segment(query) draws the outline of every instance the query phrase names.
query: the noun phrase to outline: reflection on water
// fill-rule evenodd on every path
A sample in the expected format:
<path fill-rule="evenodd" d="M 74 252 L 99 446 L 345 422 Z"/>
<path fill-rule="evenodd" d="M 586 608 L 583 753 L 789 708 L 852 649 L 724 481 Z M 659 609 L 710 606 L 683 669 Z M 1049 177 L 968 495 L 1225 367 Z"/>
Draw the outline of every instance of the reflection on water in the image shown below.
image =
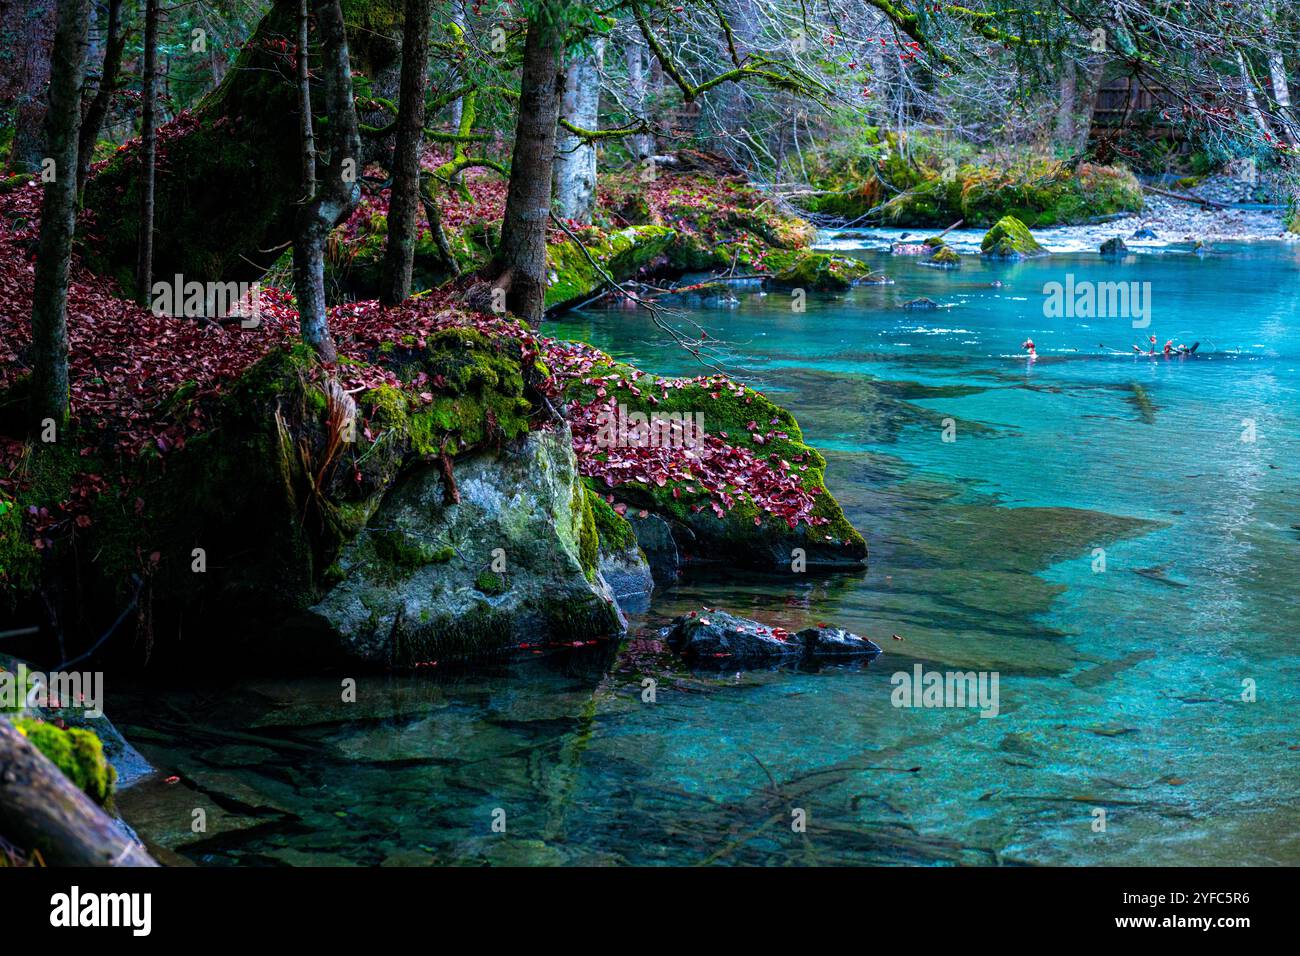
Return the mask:
<path fill-rule="evenodd" d="M 202 692 L 146 692 L 117 706 L 127 734 L 177 783 L 150 782 L 122 795 L 124 813 L 153 841 L 197 862 L 230 864 L 965 863 L 1187 864 L 1300 863 L 1298 601 L 1300 534 L 1300 341 L 1296 251 L 1285 246 L 1222 247 L 1204 258 L 1169 251 L 1116 264 L 1081 254 L 1010 266 L 975 261 L 951 274 L 877 256 L 897 283 L 814 300 L 798 315 L 784 296 L 744 294 L 735 310 L 694 310 L 692 318 L 728 344 L 750 378 L 795 412 L 808 439 L 828 454 L 828 483 L 873 548 L 871 569 L 856 575 L 699 575 L 656 597 L 636 636 L 619 647 L 552 650 L 476 671 L 359 679 L 357 704 L 340 704 L 339 678 L 242 682 Z M 689 673 L 653 640 L 653 630 L 676 612 L 712 605 L 791 628 L 828 620 L 877 639 L 887 654 L 869 667 Z M 1135 331 L 1128 319 L 1044 319 L 1041 287 L 1068 272 L 1077 279 L 1152 282 L 1152 328 Z M 895 709 L 889 676 L 914 666 L 999 672 L 1000 716 L 985 721 L 970 709 Z M 586 339 L 643 367 L 694 374 L 689 357 L 667 344 L 642 315 L 621 309 L 572 316 L 549 333 Z M 1202 343 L 1202 359 L 1165 361 L 1114 354 L 1146 334 Z M 925 295 L 945 308 L 917 313 L 898 306 Z M 1030 366 L 1016 351 L 1029 335 L 1042 356 Z M 193 809 L 207 810 L 207 833 L 191 832 Z M 957 441 L 941 440 L 944 420 L 955 422 Z M 793 810 L 807 818 L 804 833 L 792 829 Z"/>

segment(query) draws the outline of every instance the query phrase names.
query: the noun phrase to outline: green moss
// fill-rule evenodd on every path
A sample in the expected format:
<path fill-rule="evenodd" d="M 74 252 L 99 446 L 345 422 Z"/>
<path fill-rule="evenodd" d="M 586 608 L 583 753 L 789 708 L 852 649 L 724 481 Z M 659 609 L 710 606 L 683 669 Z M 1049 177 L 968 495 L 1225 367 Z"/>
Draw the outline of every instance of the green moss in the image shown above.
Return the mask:
<path fill-rule="evenodd" d="M 410 570 L 431 564 L 446 564 L 454 555 L 454 549 L 449 546 L 438 547 L 411 537 L 400 531 L 384 530 L 371 531 L 371 542 L 378 557 L 382 560 L 399 568 Z"/>
<path fill-rule="evenodd" d="M 18 594 L 30 591 L 38 584 L 40 572 L 40 557 L 23 525 L 22 514 L 16 501 L 0 492 L 0 593 L 12 598 Z"/>
<path fill-rule="evenodd" d="M 1074 169 L 1051 158 L 1027 153 L 1012 159 L 976 155 L 973 147 L 927 134 L 899 134 L 868 128 L 855 134 L 846 131 L 832 139 L 835 145 L 813 159 L 807 173 L 818 191 L 804 202 L 809 211 L 854 222 L 868 216 L 873 224 L 915 227 L 950 225 L 960 219 L 970 227 L 987 226 L 1010 214 L 1033 227 L 1085 223 L 1097 217 L 1143 209 L 1141 186 L 1127 168 L 1084 164 Z"/>
<path fill-rule="evenodd" d="M 809 291 L 843 291 L 852 287 L 854 283 L 870 275 L 872 270 L 862 261 L 821 253 L 801 252 L 794 255 L 783 268 L 766 281 L 769 286 L 778 289 L 803 289 Z M 773 257 L 769 257 L 769 265 Z"/>
<path fill-rule="evenodd" d="M 589 581 L 594 581 L 597 574 L 600 542 L 592 502 L 593 497 L 582 483 L 578 482 L 575 486 L 575 491 L 573 503 L 578 522 L 579 559 L 585 575 Z"/>
<path fill-rule="evenodd" d="M 981 243 L 981 251 L 983 255 L 998 258 L 1008 258 L 1015 259 L 1046 254 L 1046 250 L 1036 241 L 1024 223 L 1013 217 L 1007 216 L 999 220 L 986 234 Z"/>
<path fill-rule="evenodd" d="M 928 261 L 937 265 L 949 267 L 959 267 L 961 263 L 960 255 L 955 252 L 951 247 L 941 243 Z"/>
<path fill-rule="evenodd" d="M 827 524 L 809 530 L 820 539 L 865 554 L 867 545 L 824 485 L 825 459 L 805 442 L 793 414 L 748 387 L 737 393 L 716 381 L 692 382 L 682 387 L 660 388 L 656 376 L 644 375 L 635 380 L 639 393 L 606 380 L 602 384 L 617 402 L 632 411 L 690 415 L 702 414 L 702 429 L 775 464 L 786 460 L 799 476 L 803 487 L 815 495 L 814 516 L 827 519 Z M 705 506 L 704 518 L 711 521 L 710 499 L 695 483 L 670 481 L 661 487 L 653 483 L 628 482 L 618 486 L 617 496 L 688 524 L 700 520 L 693 506 Z M 742 489 L 732 489 L 737 503 L 721 520 L 721 529 L 712 529 L 716 536 L 732 545 L 740 556 L 745 554 L 748 544 L 761 540 L 783 541 L 789 532 L 785 524 L 759 511 Z M 633 381 L 638 370 L 611 360 L 593 366 L 588 376 L 592 381 L 614 373 L 624 380 Z M 565 399 L 586 402 L 595 397 L 595 386 L 576 381 L 566 391 Z M 746 426 L 755 421 L 762 443 Z M 658 398 L 658 405 L 648 401 L 651 396 Z M 779 433 L 768 440 L 767 432 Z"/>
<path fill-rule="evenodd" d="M 600 547 L 607 551 L 621 551 L 635 546 L 637 542 L 634 532 L 629 522 L 614 510 L 608 502 L 588 486 L 586 497 L 588 506 L 591 510 Z M 591 479 L 584 479 L 589 483 Z"/>
<path fill-rule="evenodd" d="M 548 269 L 551 277 L 546 294 L 547 307 L 577 302 L 598 292 L 605 283 L 601 269 L 616 281 L 622 281 L 635 275 L 638 269 L 660 255 L 676 236 L 675 230 L 657 224 L 631 227 L 607 233 L 592 229 L 577 234 L 582 247 L 567 237 L 547 245 Z"/>
<path fill-rule="evenodd" d="M 497 596 L 504 593 L 508 589 L 503 575 L 489 570 L 482 570 L 475 578 L 475 589 L 489 596 Z"/>
<path fill-rule="evenodd" d="M 106 804 L 111 797 L 116 779 L 116 771 L 105 759 L 101 741 L 92 731 L 76 728 L 63 729 L 36 719 L 22 718 L 14 722 L 16 729 L 61 770 L 70 781 L 100 805 Z"/>

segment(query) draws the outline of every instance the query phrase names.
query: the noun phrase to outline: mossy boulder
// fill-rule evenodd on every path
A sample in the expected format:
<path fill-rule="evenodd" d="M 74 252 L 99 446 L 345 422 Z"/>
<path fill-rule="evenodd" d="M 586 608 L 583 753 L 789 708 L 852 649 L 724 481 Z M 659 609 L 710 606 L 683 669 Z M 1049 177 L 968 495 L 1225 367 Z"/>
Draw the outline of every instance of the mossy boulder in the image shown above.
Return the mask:
<path fill-rule="evenodd" d="M 1006 216 L 999 220 L 986 234 L 981 243 L 981 254 L 993 258 L 1014 260 L 1032 257 L 1047 255 L 1047 251 L 1034 238 L 1023 222 L 1011 216 Z"/>
<path fill-rule="evenodd" d="M 940 243 L 926 261 L 933 266 L 945 268 L 961 268 L 961 256 L 947 244 Z"/>
<path fill-rule="evenodd" d="M 606 357 L 582 379 L 569 384 L 564 399 L 585 404 L 595 399 L 597 388 L 603 388 L 611 400 L 631 412 L 702 415 L 702 431 L 779 468 L 784 461 L 798 477 L 802 488 L 813 496 L 812 521 L 790 523 L 762 510 L 743 488 L 728 488 L 734 504 L 718 515 L 698 482 L 673 480 L 663 482 L 631 480 L 611 486 L 596 478 L 590 486 L 626 509 L 634 531 L 642 524 L 640 512 L 665 522 L 673 538 L 672 551 L 681 563 L 720 563 L 769 570 L 788 570 L 796 559 L 816 568 L 847 570 L 861 567 L 867 556 L 866 541 L 851 524 L 824 484 L 825 459 L 805 441 L 792 414 L 755 390 L 719 380 L 675 380 L 650 375 Z"/>
<path fill-rule="evenodd" d="M 480 655 L 539 640 L 579 640 L 619 634 L 624 626 L 614 596 L 597 571 L 597 528 L 566 429 L 534 432 L 497 450 L 480 450 L 456 459 L 457 498 L 450 497 L 443 472 L 435 466 L 418 466 L 393 486 L 363 528 L 342 550 L 337 562 L 339 580 L 310 611 L 311 618 L 343 643 L 348 656 L 384 666 L 407 667 L 452 656 Z M 389 535 L 400 535 L 407 555 L 454 553 L 450 560 L 391 560 L 389 545 L 379 544 Z"/>
<path fill-rule="evenodd" d="M 873 275 L 870 267 L 858 260 L 829 254 L 803 251 L 796 254 L 775 274 L 765 280 L 765 286 L 771 289 L 784 291 L 798 289 L 817 292 L 842 292 Z"/>
<path fill-rule="evenodd" d="M 576 234 L 578 242 L 568 236 L 547 245 L 548 281 L 545 299 L 548 309 L 560 310 L 590 298 L 607 285 L 605 274 L 617 282 L 627 280 L 663 253 L 677 236 L 674 230 L 663 225 L 640 225 L 609 232 L 591 228 Z"/>
<path fill-rule="evenodd" d="M 340 579 L 339 554 L 366 526 L 387 495 L 412 471 L 480 450 L 492 452 L 529 433 L 539 409 L 525 383 L 525 362 L 519 338 L 454 326 L 431 334 L 421 343 L 387 343 L 374 351 L 375 368 L 346 359 L 341 372 L 391 383 L 346 391 L 303 345 L 276 348 L 216 394 L 165 400 L 161 414 L 182 421 L 202 412 L 206 428 L 164 453 L 151 445 L 134 458 L 103 451 L 102 435 L 74 431 L 56 445 L 29 445 L 23 468 L 26 479 L 0 516 L 0 600 L 11 608 L 35 606 L 46 583 L 76 580 L 78 605 L 99 612 L 84 615 L 84 635 L 69 634 L 69 652 L 97 636 L 130 603 L 148 602 L 150 627 L 139 640 L 121 639 L 113 647 L 162 665 L 206 657 L 214 643 L 229 651 L 243 642 L 257 642 L 260 661 L 274 668 L 304 652 L 280 623 L 303 614 Z M 33 508 L 57 512 L 87 473 L 96 473 L 96 493 L 85 497 L 84 525 L 66 520 L 37 553 L 32 532 L 17 514 Z M 382 533 L 374 538 L 391 566 L 451 565 L 445 542 L 428 549 Z M 530 374 L 545 375 L 545 368 L 532 357 Z M 68 608 L 67 619 L 83 620 Z"/>

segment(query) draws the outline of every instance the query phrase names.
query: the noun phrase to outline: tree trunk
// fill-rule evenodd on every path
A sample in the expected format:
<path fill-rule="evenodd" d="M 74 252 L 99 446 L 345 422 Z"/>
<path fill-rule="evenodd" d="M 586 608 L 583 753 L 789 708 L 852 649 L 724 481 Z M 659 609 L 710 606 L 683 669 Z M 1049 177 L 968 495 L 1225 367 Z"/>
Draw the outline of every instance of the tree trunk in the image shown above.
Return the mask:
<path fill-rule="evenodd" d="M 24 849 L 38 850 L 47 866 L 157 866 L 144 848 L 127 836 L 114 821 L 6 720 L 0 717 L 0 833 Z M 89 8 L 88 2 L 79 5 Z"/>
<path fill-rule="evenodd" d="M 83 117 L 79 137 L 77 173 L 77 195 L 81 195 L 88 177 L 95 144 L 109 110 L 118 79 L 125 42 L 121 25 L 120 10 L 122 0 L 109 0 L 107 34 L 104 59 L 98 88 Z"/>
<path fill-rule="evenodd" d="M 492 286 L 506 291 L 506 308 L 535 328 L 541 323 L 546 289 L 546 233 L 550 212 L 550 197 L 559 105 L 559 65 L 563 47 L 563 34 L 557 24 L 559 0 L 544 0 L 542 10 L 530 19 L 524 49 L 516 133 L 500 245 L 486 274 L 496 276 Z"/>
<path fill-rule="evenodd" d="M 1076 139 L 1077 83 L 1077 74 L 1074 62 L 1067 60 L 1060 65 L 1059 99 L 1057 115 L 1057 140 L 1062 143 L 1073 145 Z"/>
<path fill-rule="evenodd" d="M 135 288 L 137 301 L 142 305 L 149 305 L 153 270 L 153 239 L 155 192 L 156 151 L 157 43 L 158 0 L 146 0 L 144 32 L 144 68 L 141 113 L 141 173 L 139 235 Z"/>
<path fill-rule="evenodd" d="M 19 15 L 22 19 L 18 52 L 23 58 L 21 91 L 15 104 L 15 131 L 8 162 L 11 169 L 17 172 L 36 172 L 40 170 L 41 161 L 47 154 L 43 132 L 51 70 L 51 52 L 55 30 L 56 0 L 32 0 L 30 7 Z"/>
<path fill-rule="evenodd" d="M 462 37 L 466 26 L 466 22 L 464 0 L 452 0 L 451 7 L 451 16 L 452 22 Z M 460 128 L 465 104 L 462 98 L 457 98 L 451 105 L 451 130 L 457 132 Z M 463 181 L 463 170 L 458 170 L 452 174 L 450 180 L 453 185 L 460 185 Z"/>
<path fill-rule="evenodd" d="M 1291 109 L 1291 98 L 1283 55 L 1277 50 L 1270 47 L 1268 51 L 1268 58 L 1272 88 L 1282 122 L 1287 141 L 1294 144 L 1297 139 L 1296 121 Z"/>
<path fill-rule="evenodd" d="M 644 65 L 645 45 L 639 36 L 635 33 L 628 38 L 625 53 L 625 59 L 628 76 L 629 108 L 634 114 L 633 120 L 640 121 L 645 119 L 647 85 L 645 76 Z M 635 134 L 627 140 L 633 159 L 639 165 L 653 154 L 654 150 L 652 134 Z"/>
<path fill-rule="evenodd" d="M 387 224 L 387 242 L 381 270 L 379 297 L 383 304 L 391 306 L 404 301 L 410 294 L 414 251 L 421 207 L 419 165 L 425 119 L 425 100 L 433 0 L 406 0 L 399 108 Z"/>
<path fill-rule="evenodd" d="M 597 155 L 595 146 L 566 130 L 557 133 L 558 141 L 553 173 L 557 215 L 586 225 L 591 223 L 596 201 Z M 581 129 L 597 130 L 599 121 L 599 103 L 605 42 L 602 37 L 591 41 L 593 50 L 589 55 L 573 58 L 567 67 L 560 116 Z"/>
<path fill-rule="evenodd" d="M 30 411 L 33 430 L 39 430 L 48 417 L 61 429 L 67 419 L 69 392 L 66 304 L 72 241 L 75 229 L 77 151 L 82 87 L 84 82 L 90 0 L 59 0 L 52 56 L 48 108 L 45 114 L 44 142 L 54 163 L 54 179 L 44 185 L 39 245 L 34 280 L 32 323 L 32 379 L 30 397 Z"/>
<path fill-rule="evenodd" d="M 324 361 L 331 362 L 338 358 L 327 324 L 324 272 L 325 242 L 333 228 L 348 217 L 360 200 L 360 137 L 352 85 L 347 38 L 339 0 L 314 0 L 314 11 L 322 46 L 322 76 L 330 152 L 329 162 L 322 173 L 318 194 L 300 211 L 293 255 L 295 286 L 303 340 L 312 346 Z"/>
<path fill-rule="evenodd" d="M 1254 82 L 1246 61 L 1239 49 L 1236 53 L 1236 60 L 1243 90 L 1248 110 L 1257 126 L 1265 137 L 1271 140 L 1273 136 L 1272 131 L 1256 97 Z"/>
<path fill-rule="evenodd" d="M 299 130 L 301 145 L 302 178 L 303 198 L 308 201 L 314 196 L 316 187 L 316 152 L 311 105 L 309 55 L 309 0 L 299 0 L 297 32 L 297 47 L 296 68 L 298 88 Z"/>

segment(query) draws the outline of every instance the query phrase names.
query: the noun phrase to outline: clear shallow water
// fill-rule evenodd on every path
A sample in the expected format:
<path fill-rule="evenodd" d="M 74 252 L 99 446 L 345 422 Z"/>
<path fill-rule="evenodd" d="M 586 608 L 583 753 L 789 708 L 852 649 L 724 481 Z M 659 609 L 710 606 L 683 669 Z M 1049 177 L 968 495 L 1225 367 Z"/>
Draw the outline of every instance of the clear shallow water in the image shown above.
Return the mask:
<path fill-rule="evenodd" d="M 689 674 L 644 636 L 615 647 L 549 651 L 486 670 L 361 679 L 357 705 L 340 705 L 338 679 L 239 682 L 199 693 L 149 692 L 118 706 L 125 732 L 178 784 L 147 783 L 122 795 L 124 813 L 151 839 L 204 863 L 903 863 L 1300 864 L 1300 487 L 1300 247 L 1216 245 L 1205 257 L 1169 250 L 1114 264 L 1083 253 L 1016 265 L 966 261 L 956 273 L 863 252 L 897 283 L 809 301 L 807 313 L 793 314 L 787 296 L 742 294 L 735 309 L 692 309 L 691 318 L 728 343 L 747 377 L 795 412 L 808 439 L 829 458 L 828 485 L 872 546 L 871 569 L 857 575 L 698 575 L 657 596 L 642 625 L 706 604 L 790 627 L 828 620 L 878 639 L 887 654 L 869 667 Z M 1085 280 L 1151 282 L 1152 333 L 1202 343 L 1203 358 L 1171 361 L 1116 355 L 1139 337 L 1128 319 L 1044 319 L 1042 286 L 1068 273 Z M 639 313 L 613 309 L 570 316 L 547 333 L 584 339 L 649 369 L 694 374 L 699 370 Z M 893 708 L 891 673 L 923 667 L 999 672 L 1000 716 L 982 720 L 974 710 Z M 190 833 L 192 807 L 209 809 L 209 834 Z M 901 302 L 930 296 L 944 309 L 905 312 Z M 1042 354 L 1032 365 L 1016 353 L 1027 334 Z M 791 808 L 807 811 L 807 833 L 791 832 Z M 655 704 L 641 701 L 644 677 L 659 681 Z M 490 829 L 496 808 L 506 811 L 506 834 Z M 1257 701 L 1242 702 L 1243 679 L 1255 681 Z M 954 420 L 957 441 L 941 441 L 944 419 Z M 1106 832 L 1093 832 L 1096 809 L 1107 811 Z M 1243 441 L 1243 420 L 1254 421 L 1254 442 Z"/>

